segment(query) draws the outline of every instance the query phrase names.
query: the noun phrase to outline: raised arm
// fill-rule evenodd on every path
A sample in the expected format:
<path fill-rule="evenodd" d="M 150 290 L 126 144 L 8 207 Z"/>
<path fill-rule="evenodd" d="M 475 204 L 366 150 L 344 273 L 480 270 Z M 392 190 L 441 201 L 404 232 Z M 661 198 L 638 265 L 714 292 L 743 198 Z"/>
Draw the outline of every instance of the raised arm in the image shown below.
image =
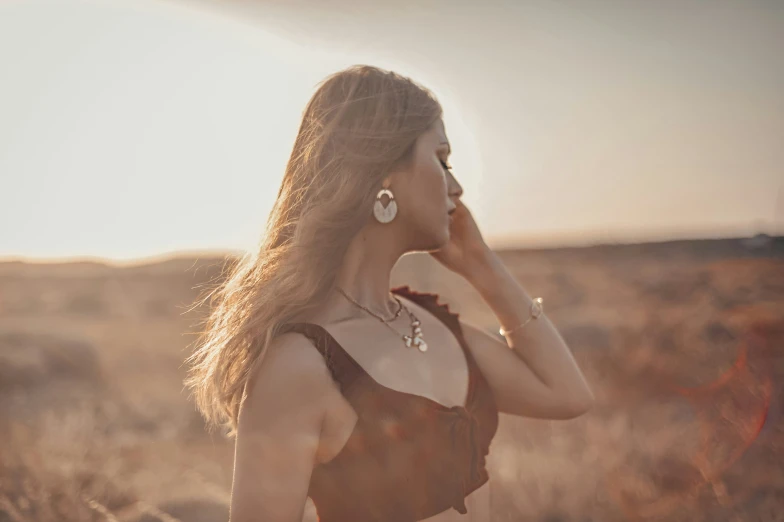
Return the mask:
<path fill-rule="evenodd" d="M 247 396 L 240 410 L 236 439 L 233 482 L 229 522 L 301 522 L 303 516 L 309 482 L 319 446 L 321 429 L 330 395 L 331 379 L 323 359 L 307 338 L 295 333 L 285 333 L 275 338 L 261 362 L 257 365 L 247 386 Z"/>

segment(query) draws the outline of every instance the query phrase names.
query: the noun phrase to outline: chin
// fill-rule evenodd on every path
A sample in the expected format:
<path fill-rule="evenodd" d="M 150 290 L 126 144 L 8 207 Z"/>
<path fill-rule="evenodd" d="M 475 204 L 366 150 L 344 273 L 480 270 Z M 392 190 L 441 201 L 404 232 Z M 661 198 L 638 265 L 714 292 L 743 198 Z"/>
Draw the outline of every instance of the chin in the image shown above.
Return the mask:
<path fill-rule="evenodd" d="M 428 230 L 423 237 L 425 245 L 421 250 L 428 251 L 434 251 L 443 248 L 449 241 L 451 236 L 450 231 L 450 222 L 448 219 L 445 224 L 438 228 Z"/>
<path fill-rule="evenodd" d="M 438 244 L 437 248 L 439 249 L 445 246 L 449 241 L 451 236 L 449 227 L 447 227 L 442 229 L 436 241 Z"/>
<path fill-rule="evenodd" d="M 448 231 L 439 231 L 427 235 L 427 239 L 421 245 L 420 251 L 430 252 L 437 251 L 444 247 L 448 243 L 449 239 L 449 235 Z"/>

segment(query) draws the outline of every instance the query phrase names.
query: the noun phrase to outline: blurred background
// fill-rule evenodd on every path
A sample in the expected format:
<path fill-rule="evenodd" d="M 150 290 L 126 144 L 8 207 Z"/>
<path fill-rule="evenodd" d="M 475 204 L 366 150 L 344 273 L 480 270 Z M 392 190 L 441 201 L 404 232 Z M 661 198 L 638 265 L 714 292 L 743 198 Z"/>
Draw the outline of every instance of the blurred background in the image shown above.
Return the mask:
<path fill-rule="evenodd" d="M 724 1 L 565 0 L 360 2 L 353 0 L 7 0 L 0 5 L 0 488 L 0 522 L 102 520 L 129 522 L 227 520 L 234 443 L 219 434 L 208 434 L 181 381 L 205 307 L 192 305 L 208 286 L 218 283 L 239 254 L 256 248 L 280 183 L 304 106 L 322 78 L 349 65 L 365 63 L 399 71 L 434 91 L 442 104 L 455 175 L 484 236 L 531 295 L 541 295 L 597 395 L 597 407 L 578 420 L 550 421 L 504 417 L 489 456 L 494 521 L 784 521 L 784 170 L 784 3 L 777 0 Z M 393 283 L 439 293 L 462 318 L 495 334 L 496 319 L 472 287 L 422 253 L 403 257 L 393 272 Z M 317 520 L 309 502 L 304 520 Z"/>

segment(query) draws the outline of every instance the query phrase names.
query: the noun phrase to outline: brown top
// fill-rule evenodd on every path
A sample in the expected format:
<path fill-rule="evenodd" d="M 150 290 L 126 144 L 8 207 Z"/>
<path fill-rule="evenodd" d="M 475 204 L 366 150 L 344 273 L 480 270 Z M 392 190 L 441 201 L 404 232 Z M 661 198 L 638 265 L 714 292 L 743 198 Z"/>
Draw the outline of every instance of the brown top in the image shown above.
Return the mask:
<path fill-rule="evenodd" d="M 358 414 L 357 422 L 346 444 L 334 458 L 313 468 L 308 494 L 315 505 L 320 522 L 409 522 L 425 519 L 452 507 L 462 514 L 467 513 L 464 498 L 489 480 L 485 459 L 498 426 L 498 412 L 492 392 L 468 349 L 458 318 L 459 314 L 450 311 L 448 305 L 438 304 L 438 294 L 417 292 L 402 285 L 390 291 L 407 298 L 431 312 L 453 332 L 465 354 L 469 371 L 469 384 L 465 406 L 447 407 L 429 398 L 388 388 L 376 381 L 347 353 L 327 330 L 315 323 L 297 322 L 283 325 L 281 332 L 296 331 L 309 337 L 323 356 L 341 392 Z"/>

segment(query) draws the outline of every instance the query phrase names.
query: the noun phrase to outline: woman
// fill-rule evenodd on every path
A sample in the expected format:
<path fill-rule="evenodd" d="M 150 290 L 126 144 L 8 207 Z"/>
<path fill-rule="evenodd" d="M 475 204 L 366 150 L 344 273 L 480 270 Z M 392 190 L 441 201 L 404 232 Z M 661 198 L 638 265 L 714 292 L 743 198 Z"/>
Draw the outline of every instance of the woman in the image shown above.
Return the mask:
<path fill-rule="evenodd" d="M 368 66 L 352 66 L 325 79 L 308 103 L 260 251 L 239 263 L 221 287 L 200 348 L 191 356 L 189 381 L 202 413 L 212 425 L 225 423 L 236 440 L 230 521 L 301 521 L 306 497 L 313 499 L 321 522 L 487 521 L 490 517 L 486 456 L 498 423 L 498 413 L 554 419 L 574 418 L 590 409 L 594 397 L 563 340 L 542 311 L 541 301 L 530 297 L 485 243 L 468 209 L 461 201 L 462 189 L 447 163 L 450 150 L 439 104 L 430 91 L 395 73 Z M 434 295 L 404 286 L 390 289 L 390 271 L 403 254 L 423 250 L 473 285 L 496 314 L 506 339 L 505 343 L 464 322 Z"/>

